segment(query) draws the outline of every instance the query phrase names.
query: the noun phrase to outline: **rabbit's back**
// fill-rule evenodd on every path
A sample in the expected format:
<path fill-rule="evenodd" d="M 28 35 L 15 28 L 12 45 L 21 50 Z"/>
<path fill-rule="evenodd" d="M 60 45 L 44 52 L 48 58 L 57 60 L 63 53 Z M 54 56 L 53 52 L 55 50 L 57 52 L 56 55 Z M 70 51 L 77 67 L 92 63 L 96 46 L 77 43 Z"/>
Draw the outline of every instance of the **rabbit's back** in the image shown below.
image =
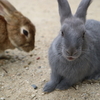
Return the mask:
<path fill-rule="evenodd" d="M 93 50 L 94 48 L 93 53 L 95 50 L 95 54 L 96 53 L 99 60 L 100 60 L 100 22 L 95 20 L 87 20 L 85 26 L 86 26 L 87 36 L 88 34 L 87 38 L 87 41 L 88 45 L 92 45 Z M 91 52 L 92 54 L 92 51 Z"/>
<path fill-rule="evenodd" d="M 98 38 L 100 38 L 97 36 L 100 36 L 100 21 L 92 20 L 87 20 L 85 24 L 86 28 L 87 31 L 88 29 L 88 32 L 92 34 L 94 37 L 94 39 L 96 35 Z M 99 40 L 100 40 L 100 39 L 99 39 Z"/>

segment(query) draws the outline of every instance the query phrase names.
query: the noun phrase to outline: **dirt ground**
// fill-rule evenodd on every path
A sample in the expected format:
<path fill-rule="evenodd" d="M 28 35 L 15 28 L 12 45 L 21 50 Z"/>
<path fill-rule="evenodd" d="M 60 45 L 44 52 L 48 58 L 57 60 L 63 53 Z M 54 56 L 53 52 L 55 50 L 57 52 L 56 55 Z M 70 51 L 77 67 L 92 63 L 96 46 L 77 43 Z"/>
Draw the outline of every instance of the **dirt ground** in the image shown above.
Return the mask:
<path fill-rule="evenodd" d="M 55 91 L 48 94 L 43 94 L 42 89 L 44 85 L 48 80 L 49 82 L 50 74 L 50 69 L 48 63 L 47 54 L 48 56 L 48 49 L 52 41 L 57 35 L 60 29 L 60 24 L 58 10 L 57 4 L 57 0 L 9 0 L 15 7 L 32 21 L 36 27 L 37 32 L 36 33 L 36 44 L 35 42 L 36 47 L 34 50 L 29 53 L 22 52 L 16 49 L 14 50 L 8 50 L 6 51 L 6 55 L 10 55 L 12 59 L 6 60 L 0 60 L 0 100 L 100 100 L 100 86 L 99 82 L 93 83 L 85 83 L 77 85 L 76 88 L 71 88 L 65 91 Z M 93 19 L 100 20 L 100 0 L 93 0 L 93 2 L 89 8 L 87 18 L 89 19 Z M 75 12 L 80 0 L 69 0 L 73 13 Z M 39 88 L 35 89 L 32 86 L 34 84 Z"/>

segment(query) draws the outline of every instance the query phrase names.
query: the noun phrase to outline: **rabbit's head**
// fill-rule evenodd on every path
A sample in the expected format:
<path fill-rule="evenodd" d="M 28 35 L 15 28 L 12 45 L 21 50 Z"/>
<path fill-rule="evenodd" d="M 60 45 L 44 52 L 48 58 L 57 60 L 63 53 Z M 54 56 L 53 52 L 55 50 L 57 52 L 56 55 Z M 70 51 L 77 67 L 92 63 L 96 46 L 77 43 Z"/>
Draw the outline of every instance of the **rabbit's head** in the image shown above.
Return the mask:
<path fill-rule="evenodd" d="M 62 54 L 64 57 L 65 58 L 69 61 L 72 61 L 79 57 L 82 53 L 82 51 L 84 47 L 85 36 L 86 32 L 85 25 L 86 15 L 87 9 L 89 6 L 91 2 L 91 0 L 82 0 L 75 14 L 76 15 L 72 15 L 70 7 L 67 0 L 58 0 L 59 10 L 61 24 L 61 28 L 60 32 L 62 43 L 61 42 L 62 50 Z"/>
<path fill-rule="evenodd" d="M 29 19 L 24 16 L 19 12 L 6 0 L 0 0 L 0 12 L 1 16 L 3 16 L 7 23 L 7 29 L 8 37 L 13 46 L 21 50 L 23 50 L 27 52 L 28 52 L 34 49 L 35 45 L 35 27 L 31 22 Z"/>

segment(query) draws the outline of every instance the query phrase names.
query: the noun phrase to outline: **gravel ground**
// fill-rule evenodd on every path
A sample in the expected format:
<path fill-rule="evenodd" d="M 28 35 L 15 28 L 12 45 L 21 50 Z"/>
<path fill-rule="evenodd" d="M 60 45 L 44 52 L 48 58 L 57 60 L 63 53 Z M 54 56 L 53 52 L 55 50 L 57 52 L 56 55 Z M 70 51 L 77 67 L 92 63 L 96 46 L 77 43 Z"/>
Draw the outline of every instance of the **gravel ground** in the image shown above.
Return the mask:
<path fill-rule="evenodd" d="M 29 53 L 21 52 L 16 49 L 14 50 L 8 50 L 4 53 L 7 53 L 5 54 L 11 56 L 11 59 L 7 60 L 0 60 L 0 100 L 100 100 L 100 86 L 99 82 L 91 82 L 81 83 L 75 86 L 75 88 L 71 87 L 71 88 L 65 91 L 55 91 L 51 93 L 47 94 L 43 94 L 42 89 L 45 83 L 49 80 L 50 74 L 50 69 L 48 63 L 47 54 L 49 46 L 52 41 L 57 35 L 60 29 L 60 24 L 58 11 L 57 4 L 56 0 L 9 0 L 15 7 L 32 21 L 35 25 L 37 30 L 36 35 L 36 48 L 32 51 Z M 94 0 L 90 7 L 89 7 L 87 19 L 93 19 L 100 20 L 100 0 Z M 73 13 L 75 12 L 80 0 L 69 0 Z M 34 88 L 35 85 L 39 88 L 35 89 Z"/>

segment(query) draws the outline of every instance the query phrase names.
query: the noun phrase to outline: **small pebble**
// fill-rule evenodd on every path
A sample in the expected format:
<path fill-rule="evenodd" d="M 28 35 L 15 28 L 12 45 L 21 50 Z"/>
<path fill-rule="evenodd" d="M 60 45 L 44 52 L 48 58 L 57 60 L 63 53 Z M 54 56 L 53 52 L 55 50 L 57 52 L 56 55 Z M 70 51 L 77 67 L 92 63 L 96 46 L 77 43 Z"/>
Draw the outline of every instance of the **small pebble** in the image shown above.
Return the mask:
<path fill-rule="evenodd" d="M 14 56 L 14 59 L 19 59 L 18 56 Z"/>
<path fill-rule="evenodd" d="M 100 93 L 95 94 L 98 96 L 100 96 Z"/>
<path fill-rule="evenodd" d="M 42 93 L 43 96 L 45 93 Z"/>
<path fill-rule="evenodd" d="M 34 84 L 31 86 L 35 89 L 39 88 Z"/>
<path fill-rule="evenodd" d="M 36 95 L 38 92 L 36 89 L 35 91 Z"/>
<path fill-rule="evenodd" d="M 44 82 L 47 80 L 45 79 L 41 80 Z"/>
<path fill-rule="evenodd" d="M 31 63 L 31 62 L 32 61 L 28 62 L 28 65 L 32 64 Z"/>
<path fill-rule="evenodd" d="M 43 38 L 44 38 L 44 36 L 40 36 Z"/>
<path fill-rule="evenodd" d="M 13 59 L 11 59 L 11 63 L 14 63 L 16 61 Z"/>
<path fill-rule="evenodd" d="M 34 56 L 32 55 L 34 54 L 30 54 L 30 57 Z"/>
<path fill-rule="evenodd" d="M 25 66 L 23 67 L 25 68 L 29 66 L 27 65 Z"/>
<path fill-rule="evenodd" d="M 5 51 L 5 53 L 9 53 L 9 51 Z"/>
<path fill-rule="evenodd" d="M 10 95 L 8 95 L 7 98 L 10 98 Z"/>
<path fill-rule="evenodd" d="M 41 67 L 42 66 L 37 67 L 40 69 Z"/>
<path fill-rule="evenodd" d="M 21 73 L 17 73 L 17 76 L 21 76 Z"/>
<path fill-rule="evenodd" d="M 5 98 L 3 97 L 1 97 L 0 100 L 5 100 Z"/>
<path fill-rule="evenodd" d="M 76 100 L 74 97 L 72 100 Z"/>
<path fill-rule="evenodd" d="M 79 88 L 79 86 L 77 84 L 75 88 L 76 88 L 77 91 Z"/>
<path fill-rule="evenodd" d="M 39 57 L 36 59 L 39 60 L 41 58 Z"/>
<path fill-rule="evenodd" d="M 27 70 L 29 70 L 29 67 L 24 68 Z"/>
<path fill-rule="evenodd" d="M 32 99 L 35 97 L 37 96 L 34 94 L 32 94 Z"/>

